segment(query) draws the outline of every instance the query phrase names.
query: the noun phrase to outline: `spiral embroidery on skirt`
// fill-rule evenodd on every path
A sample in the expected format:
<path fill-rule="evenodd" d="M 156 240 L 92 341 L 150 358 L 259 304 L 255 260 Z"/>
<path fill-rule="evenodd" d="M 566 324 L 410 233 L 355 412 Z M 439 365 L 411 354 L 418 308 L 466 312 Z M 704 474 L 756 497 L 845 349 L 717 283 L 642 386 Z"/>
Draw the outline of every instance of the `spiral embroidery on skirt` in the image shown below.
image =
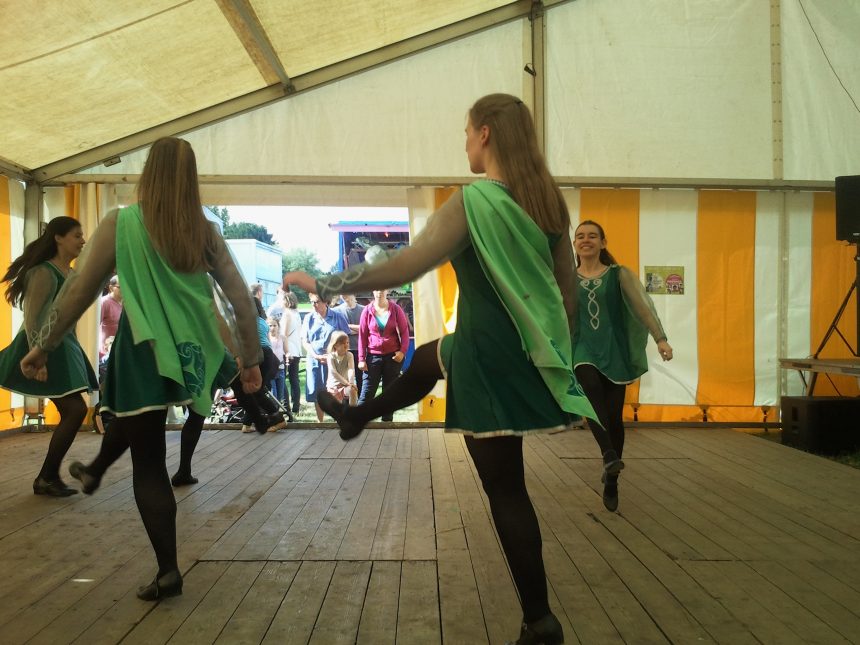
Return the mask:
<path fill-rule="evenodd" d="M 189 392 L 195 397 L 200 395 L 203 391 L 203 387 L 205 368 L 202 348 L 199 344 L 188 342 L 182 342 L 176 346 L 181 365 L 185 378 L 185 385 Z"/>

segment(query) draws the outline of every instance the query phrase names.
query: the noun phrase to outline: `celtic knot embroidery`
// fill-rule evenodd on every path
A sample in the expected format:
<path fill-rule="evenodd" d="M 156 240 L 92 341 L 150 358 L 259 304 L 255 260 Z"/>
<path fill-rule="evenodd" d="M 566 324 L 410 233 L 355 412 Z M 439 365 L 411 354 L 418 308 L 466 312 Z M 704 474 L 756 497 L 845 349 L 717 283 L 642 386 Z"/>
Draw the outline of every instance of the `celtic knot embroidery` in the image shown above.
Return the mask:
<path fill-rule="evenodd" d="M 587 292 L 587 301 L 588 299 L 587 309 L 590 319 L 589 324 L 595 331 L 599 329 L 600 323 L 599 317 L 600 311 L 599 303 L 597 301 L 597 296 L 596 291 L 602 284 L 602 278 L 587 279 L 581 279 L 580 284 Z"/>
<path fill-rule="evenodd" d="M 45 322 L 39 330 L 35 330 L 30 334 L 29 343 L 31 348 L 37 347 L 39 348 L 43 348 L 58 318 L 58 311 L 52 307 L 47 317 Z"/>

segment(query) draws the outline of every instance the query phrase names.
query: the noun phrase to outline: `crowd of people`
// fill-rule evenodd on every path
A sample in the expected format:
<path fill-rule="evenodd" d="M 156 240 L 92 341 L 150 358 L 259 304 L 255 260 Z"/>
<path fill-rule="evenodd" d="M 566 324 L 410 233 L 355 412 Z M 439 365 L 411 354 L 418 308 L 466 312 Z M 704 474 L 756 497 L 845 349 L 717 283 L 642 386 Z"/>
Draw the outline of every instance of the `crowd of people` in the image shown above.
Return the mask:
<path fill-rule="evenodd" d="M 183 580 L 177 565 L 174 486 L 192 485 L 191 459 L 216 390 L 231 387 L 245 412 L 244 431 L 262 433 L 283 429 L 300 412 L 299 364 L 306 361 L 305 402 L 313 403 L 317 419 L 334 418 L 345 441 L 358 436 L 372 419 L 391 420 L 395 411 L 423 399 L 441 378 L 447 380 L 445 431 L 462 433 L 489 501 L 491 514 L 523 607 L 522 629 L 517 643 L 562 643 L 562 627 L 549 608 L 540 529 L 525 483 L 522 440 L 526 434 L 564 430 L 585 418 L 602 456 L 603 504 L 616 511 L 624 442 L 623 408 L 625 387 L 647 371 L 646 342 L 650 334 L 663 361 L 674 356 L 653 305 L 634 272 L 618 264 L 609 252 L 603 227 L 591 220 L 580 222 L 571 240 L 568 207 L 539 150 L 530 111 L 517 97 L 497 93 L 480 99 L 468 112 L 465 150 L 472 171 L 485 177 L 461 189 L 436 212 L 411 244 L 381 262 L 363 264 L 316 279 L 302 272 L 287 273 L 273 305 L 264 310 L 261 284 L 246 286 L 219 232 L 203 217 L 194 154 L 188 142 L 172 137 L 154 142 L 139 182 L 136 204 L 108 213 L 86 244 L 80 224 L 70 217 L 56 217 L 5 273 L 7 301 L 24 309 L 24 325 L 10 346 L 0 353 L 0 386 L 19 393 L 52 399 L 61 415 L 32 488 L 38 495 L 67 496 L 78 492 L 63 482 L 59 467 L 88 411 L 82 394 L 99 388 L 98 380 L 74 334 L 74 324 L 102 289 L 100 357 L 105 357 L 99 407 L 106 422 L 99 452 L 89 464 L 74 462 L 69 470 L 86 494 L 96 492 L 106 471 L 127 449 L 131 452 L 135 500 L 158 562 L 155 577 L 137 592 L 141 599 L 154 600 L 182 593 Z M 409 348 L 410 324 L 403 309 L 387 297 L 386 289 L 412 281 L 446 261 L 453 263 L 460 291 L 456 331 L 415 349 L 408 370 L 402 368 Z M 179 467 L 171 480 L 165 467 L 165 412 L 174 405 L 187 407 Z M 293 285 L 308 292 L 312 311 L 301 318 Z M 373 291 L 372 301 L 360 306 L 354 294 Z"/>

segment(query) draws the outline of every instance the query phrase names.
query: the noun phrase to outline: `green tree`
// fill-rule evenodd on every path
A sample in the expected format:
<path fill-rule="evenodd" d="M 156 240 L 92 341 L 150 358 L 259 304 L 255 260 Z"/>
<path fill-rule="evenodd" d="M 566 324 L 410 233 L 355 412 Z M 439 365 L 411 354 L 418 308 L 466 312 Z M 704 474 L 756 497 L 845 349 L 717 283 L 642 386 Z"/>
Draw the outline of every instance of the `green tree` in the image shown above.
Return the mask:
<path fill-rule="evenodd" d="M 213 205 L 211 206 L 205 206 L 210 210 L 221 220 L 224 227 L 227 227 L 230 223 L 230 218 L 227 207 L 221 207 Z"/>
<path fill-rule="evenodd" d="M 303 271 L 316 278 L 324 273 L 319 269 L 319 259 L 315 251 L 304 248 L 295 248 L 284 252 L 282 256 L 282 268 L 284 273 L 295 271 Z M 294 285 L 291 289 L 297 296 L 300 302 L 306 301 L 309 298 L 305 292 Z"/>
<path fill-rule="evenodd" d="M 272 245 L 276 243 L 268 231 L 265 226 L 246 222 L 229 223 L 224 226 L 224 237 L 227 239 L 254 239 Z"/>

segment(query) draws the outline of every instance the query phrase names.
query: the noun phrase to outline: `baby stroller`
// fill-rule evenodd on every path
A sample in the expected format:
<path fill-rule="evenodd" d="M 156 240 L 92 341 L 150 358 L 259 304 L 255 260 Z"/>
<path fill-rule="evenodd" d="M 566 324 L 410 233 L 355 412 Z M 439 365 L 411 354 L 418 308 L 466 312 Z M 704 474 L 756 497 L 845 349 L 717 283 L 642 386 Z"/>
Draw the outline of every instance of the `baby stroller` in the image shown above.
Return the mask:
<path fill-rule="evenodd" d="M 244 415 L 244 410 L 239 404 L 231 388 L 217 390 L 213 402 L 209 418 L 205 421 L 208 423 L 241 423 Z"/>
<path fill-rule="evenodd" d="M 209 418 L 206 423 L 244 423 L 244 410 L 238 402 L 232 389 L 228 388 L 216 391 Z M 264 387 L 262 390 L 263 395 L 270 404 L 270 408 L 281 414 L 285 419 L 291 416 L 284 406 Z"/>

